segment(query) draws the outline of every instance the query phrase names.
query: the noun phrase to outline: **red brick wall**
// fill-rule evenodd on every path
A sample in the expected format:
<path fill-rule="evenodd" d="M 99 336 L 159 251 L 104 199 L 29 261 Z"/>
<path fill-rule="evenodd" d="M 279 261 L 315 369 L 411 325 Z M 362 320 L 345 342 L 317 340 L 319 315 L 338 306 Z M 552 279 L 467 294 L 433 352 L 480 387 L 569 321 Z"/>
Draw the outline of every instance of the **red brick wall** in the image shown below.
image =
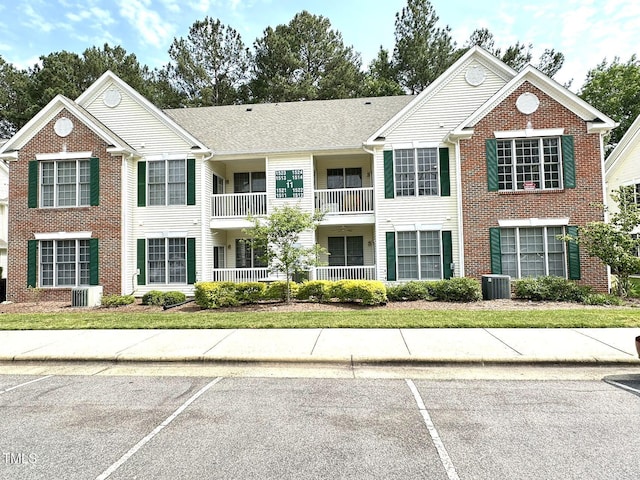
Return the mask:
<path fill-rule="evenodd" d="M 36 295 L 27 289 L 27 241 L 35 238 L 33 233 L 92 231 L 92 238 L 99 238 L 99 284 L 103 286 L 105 294 L 121 293 L 121 202 L 121 157 L 107 154 L 107 143 L 70 113 L 64 109 L 33 137 L 19 152 L 18 160 L 10 164 L 9 201 L 9 229 L 7 299 L 15 302 L 32 301 Z M 28 208 L 28 162 L 36 158 L 36 154 L 55 153 L 64 151 L 71 152 L 91 151 L 93 156 L 100 158 L 100 206 L 65 208 Z M 47 288 L 36 291 L 40 300 L 71 300 L 70 288 Z M 54 133 L 55 120 L 63 116 L 72 120 L 74 127 L 70 135 L 62 138 Z"/>
<path fill-rule="evenodd" d="M 465 272 L 467 276 L 479 278 L 483 274 L 491 273 L 489 239 L 489 227 L 498 227 L 498 219 L 558 218 L 569 217 L 569 225 L 581 226 L 588 222 L 604 220 L 602 211 L 590 204 L 594 202 L 603 203 L 602 176 L 599 134 L 587 134 L 586 122 L 559 103 L 532 85 L 526 82 L 475 125 L 473 138 L 461 141 L 462 208 L 463 214 L 465 259 Z M 485 146 L 486 138 L 495 138 L 493 131 L 524 130 L 528 120 L 534 129 L 555 128 L 564 128 L 564 133 L 574 136 L 576 175 L 576 188 L 559 191 L 504 193 L 488 192 Z M 606 269 L 599 260 L 588 256 L 581 250 L 581 283 L 589 285 L 600 291 L 608 289 Z M 532 115 L 524 115 L 515 108 L 517 97 L 526 92 L 534 93 L 541 102 L 538 108 Z"/>

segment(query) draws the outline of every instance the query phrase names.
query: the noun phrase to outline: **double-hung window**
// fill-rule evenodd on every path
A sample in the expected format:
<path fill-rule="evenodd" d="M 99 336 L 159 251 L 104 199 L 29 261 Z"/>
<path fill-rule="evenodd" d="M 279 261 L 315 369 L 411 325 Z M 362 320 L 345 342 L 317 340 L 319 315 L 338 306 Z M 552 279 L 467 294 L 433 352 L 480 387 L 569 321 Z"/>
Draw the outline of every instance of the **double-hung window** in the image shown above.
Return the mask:
<path fill-rule="evenodd" d="M 42 240 L 39 245 L 40 253 L 40 286 L 45 287 L 70 287 L 90 284 L 90 239 L 84 239 L 80 240 L 66 239 L 64 240 Z"/>
<path fill-rule="evenodd" d="M 548 227 L 535 227 L 501 228 L 500 235 L 502 273 L 517 278 L 548 276 L 556 276 L 566 278 L 567 274 L 566 243 L 558 237 L 564 234 L 564 228 L 559 226 Z"/>
<path fill-rule="evenodd" d="M 561 189 L 562 185 L 561 150 L 559 137 L 544 138 L 502 139 L 497 142 L 499 190 L 507 190 Z"/>
<path fill-rule="evenodd" d="M 185 238 L 154 238 L 148 240 L 148 264 L 147 268 L 149 281 L 150 284 L 187 283 L 187 247 Z"/>
<path fill-rule="evenodd" d="M 435 196 L 439 195 L 439 186 L 438 167 L 439 161 L 437 148 L 412 148 L 410 149 L 398 149 L 394 150 L 395 178 L 395 193 L 397 197 L 406 196 Z"/>
<path fill-rule="evenodd" d="M 90 168 L 88 159 L 82 160 L 72 160 L 45 162 L 41 162 L 41 207 L 50 207 L 88 206 L 90 202 Z"/>
<path fill-rule="evenodd" d="M 156 160 L 148 162 L 148 205 L 187 205 L 187 200 L 186 196 L 187 188 L 186 159 L 176 159 L 174 160 Z"/>
<path fill-rule="evenodd" d="M 398 280 L 429 280 L 442 278 L 442 255 L 440 237 L 440 231 L 407 231 L 405 232 L 397 232 L 397 256 Z"/>

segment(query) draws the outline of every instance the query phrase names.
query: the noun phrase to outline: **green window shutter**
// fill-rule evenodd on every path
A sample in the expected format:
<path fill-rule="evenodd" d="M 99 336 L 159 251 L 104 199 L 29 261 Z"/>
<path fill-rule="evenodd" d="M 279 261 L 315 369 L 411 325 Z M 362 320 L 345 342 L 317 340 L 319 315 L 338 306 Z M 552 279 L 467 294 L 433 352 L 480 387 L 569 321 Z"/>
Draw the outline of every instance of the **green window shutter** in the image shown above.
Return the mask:
<path fill-rule="evenodd" d="M 573 241 L 569 241 L 567 246 L 568 250 L 568 267 L 569 279 L 574 280 L 581 280 L 581 272 L 580 257 L 579 246 L 577 242 Z M 578 238 L 578 226 L 567 226 L 567 234 L 573 237 Z"/>
<path fill-rule="evenodd" d="M 196 281 L 196 238 L 187 238 L 187 284 L 194 284 Z"/>
<path fill-rule="evenodd" d="M 139 271 L 137 278 L 137 285 L 146 285 L 146 239 L 137 239 L 137 267 Z"/>
<path fill-rule="evenodd" d="M 442 231 L 442 235 L 443 269 L 443 276 L 445 279 L 449 279 L 453 277 L 453 272 L 452 265 L 453 261 L 452 242 L 452 231 Z"/>
<path fill-rule="evenodd" d="M 90 238 L 89 241 L 89 274 L 90 278 L 89 283 L 91 285 L 99 285 L 99 249 L 98 245 L 99 241 L 97 238 Z"/>
<path fill-rule="evenodd" d="M 138 207 L 146 207 L 146 162 L 142 161 L 138 163 L 138 176 L 137 180 L 138 186 Z"/>
<path fill-rule="evenodd" d="M 29 161 L 28 168 L 28 208 L 38 208 L 38 187 L 39 165 L 38 161 L 34 160 Z"/>
<path fill-rule="evenodd" d="M 450 196 L 450 186 L 449 155 L 449 148 L 439 148 L 439 159 L 440 181 L 440 196 Z"/>
<path fill-rule="evenodd" d="M 574 153 L 574 138 L 570 135 L 563 135 L 561 138 L 563 169 L 564 188 L 576 188 L 575 160 Z"/>
<path fill-rule="evenodd" d="M 491 274 L 502 274 L 501 253 L 501 240 L 500 236 L 501 230 L 500 228 L 489 228 L 490 236 L 490 247 L 491 269 Z"/>
<path fill-rule="evenodd" d="M 196 163 L 194 158 L 188 158 L 187 161 L 187 205 L 196 205 Z"/>
<path fill-rule="evenodd" d="M 27 270 L 27 287 L 37 288 L 37 279 L 38 257 L 37 253 L 38 251 L 38 240 L 28 240 L 28 247 Z"/>
<path fill-rule="evenodd" d="M 100 179 L 99 158 L 90 158 L 90 206 L 98 206 L 100 197 Z"/>
<path fill-rule="evenodd" d="M 395 232 L 386 232 L 386 247 L 387 269 L 387 281 L 396 281 L 396 259 L 395 236 Z"/>
<path fill-rule="evenodd" d="M 393 152 L 392 150 L 387 150 L 383 152 L 384 160 L 384 188 L 385 198 L 394 198 L 395 189 L 394 180 Z"/>
<path fill-rule="evenodd" d="M 487 170 L 488 186 L 488 191 L 499 191 L 498 176 L 497 149 L 497 139 L 486 139 L 485 143 L 486 157 Z"/>

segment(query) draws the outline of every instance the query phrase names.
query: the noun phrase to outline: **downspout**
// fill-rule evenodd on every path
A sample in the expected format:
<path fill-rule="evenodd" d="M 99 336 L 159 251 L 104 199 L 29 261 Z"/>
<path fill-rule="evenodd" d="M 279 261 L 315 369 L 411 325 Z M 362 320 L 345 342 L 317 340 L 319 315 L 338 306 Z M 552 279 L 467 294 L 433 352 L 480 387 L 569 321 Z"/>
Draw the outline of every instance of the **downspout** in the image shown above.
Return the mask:
<path fill-rule="evenodd" d="M 201 190 L 201 240 L 200 244 L 201 252 L 200 256 L 202 259 L 209 258 L 205 253 L 205 249 L 207 233 L 209 233 L 209 237 L 211 237 L 210 226 L 211 208 L 211 202 L 207 203 L 207 197 L 204 187 L 205 182 L 204 180 L 206 172 L 206 162 L 215 155 L 212 151 L 209 156 L 205 157 L 203 156 L 201 160 L 201 177 L 199 182 Z M 210 278 L 204 263 L 209 263 L 208 261 L 204 262 L 196 262 L 196 265 L 200 265 L 201 271 L 200 272 L 196 271 L 196 281 L 209 280 Z M 209 205 L 209 214 L 207 215 L 206 205 Z"/>
<path fill-rule="evenodd" d="M 462 207 L 462 176 L 460 148 L 459 139 L 454 144 L 456 168 L 457 209 L 458 237 L 458 244 L 459 252 L 458 256 L 459 266 L 457 269 L 460 277 L 465 277 L 465 261 L 464 238 L 463 205 Z"/>
<path fill-rule="evenodd" d="M 604 143 L 604 133 L 600 131 L 599 137 L 601 164 L 602 192 L 602 196 L 603 204 L 607 205 L 607 189 L 605 177 L 605 166 Z M 612 281 L 611 268 L 607 264 L 607 283 L 608 291 L 611 292 L 612 290 Z M 603 220 L 605 223 L 609 223 L 609 217 L 608 210 L 609 209 L 605 208 L 603 214 Z"/>

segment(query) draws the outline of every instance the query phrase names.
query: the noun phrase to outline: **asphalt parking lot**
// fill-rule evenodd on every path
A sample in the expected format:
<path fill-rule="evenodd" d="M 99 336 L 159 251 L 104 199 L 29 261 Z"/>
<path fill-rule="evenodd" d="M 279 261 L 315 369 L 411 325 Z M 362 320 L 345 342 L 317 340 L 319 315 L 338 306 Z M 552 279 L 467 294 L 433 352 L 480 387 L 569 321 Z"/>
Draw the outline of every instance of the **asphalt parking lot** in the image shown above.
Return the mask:
<path fill-rule="evenodd" d="M 640 435 L 640 374 L 606 372 L 595 380 L 508 378 L 501 379 L 365 378 L 286 378 L 207 376 L 0 375 L 1 453 L 0 478 L 23 479 L 78 479 L 327 478 L 532 479 L 635 479 L 640 468 Z"/>

